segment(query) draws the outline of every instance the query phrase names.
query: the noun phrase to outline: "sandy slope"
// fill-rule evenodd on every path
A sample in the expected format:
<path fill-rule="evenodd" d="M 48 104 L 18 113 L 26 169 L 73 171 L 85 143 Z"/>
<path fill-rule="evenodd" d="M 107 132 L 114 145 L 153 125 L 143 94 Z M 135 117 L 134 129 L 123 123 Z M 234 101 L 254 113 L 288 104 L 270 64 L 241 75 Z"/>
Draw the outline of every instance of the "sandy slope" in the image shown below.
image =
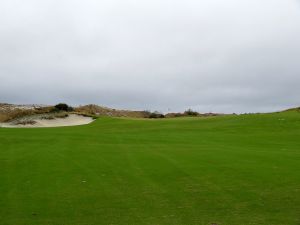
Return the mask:
<path fill-rule="evenodd" d="M 25 125 L 16 125 L 12 123 L 0 123 L 0 127 L 19 128 L 25 128 L 44 127 L 53 127 L 72 126 L 88 124 L 94 121 L 93 120 L 93 119 L 89 117 L 86 117 L 72 114 L 65 118 L 56 118 L 51 120 L 45 119 L 34 119 L 34 120 L 36 123 L 32 125 L 29 124 Z"/>

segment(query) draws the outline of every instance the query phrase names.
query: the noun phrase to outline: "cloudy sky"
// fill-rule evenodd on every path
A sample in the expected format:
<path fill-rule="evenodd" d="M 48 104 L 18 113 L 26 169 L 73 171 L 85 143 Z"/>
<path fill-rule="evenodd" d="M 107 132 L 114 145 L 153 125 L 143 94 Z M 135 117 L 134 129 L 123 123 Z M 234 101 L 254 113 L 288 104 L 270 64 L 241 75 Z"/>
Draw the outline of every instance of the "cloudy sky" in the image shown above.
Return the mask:
<path fill-rule="evenodd" d="M 51 104 L 59 102 L 74 104 L 94 103 L 118 108 L 159 110 L 164 112 L 170 111 L 179 111 L 190 108 L 204 112 L 212 111 L 225 112 L 246 112 L 269 111 L 300 105 L 300 0 L 105 0 L 0 0 L 0 102 L 21 103 L 38 103 Z"/>

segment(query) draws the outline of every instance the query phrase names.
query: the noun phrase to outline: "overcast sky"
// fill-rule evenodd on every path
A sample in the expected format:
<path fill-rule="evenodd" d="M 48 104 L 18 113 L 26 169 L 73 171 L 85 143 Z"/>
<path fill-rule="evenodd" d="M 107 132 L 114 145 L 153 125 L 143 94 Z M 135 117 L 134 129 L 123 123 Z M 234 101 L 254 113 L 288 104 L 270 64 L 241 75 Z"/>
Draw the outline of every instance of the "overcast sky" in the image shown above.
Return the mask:
<path fill-rule="evenodd" d="M 0 0 L 0 102 L 19 103 L 38 103 L 51 104 L 61 102 L 76 104 L 94 103 L 111 107 L 144 110 L 179 111 L 189 108 L 203 112 L 213 111 L 220 112 L 247 112 L 272 111 L 294 106 L 300 106 L 300 1 L 294 0 L 106 0 Z"/>

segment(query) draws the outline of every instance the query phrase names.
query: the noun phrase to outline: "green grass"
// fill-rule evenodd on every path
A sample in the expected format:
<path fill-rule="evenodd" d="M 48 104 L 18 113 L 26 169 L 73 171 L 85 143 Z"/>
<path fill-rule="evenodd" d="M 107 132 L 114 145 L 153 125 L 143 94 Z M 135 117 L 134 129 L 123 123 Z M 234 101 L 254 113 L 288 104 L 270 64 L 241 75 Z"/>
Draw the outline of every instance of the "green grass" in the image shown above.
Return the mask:
<path fill-rule="evenodd" d="M 213 224 L 224 225 L 300 225 L 300 113 L 296 112 L 281 113 L 254 115 L 230 116 L 211 118 L 186 118 L 155 120 L 120 119 L 114 118 L 101 118 L 89 125 L 63 128 L 25 129 L 0 129 L 0 225 L 107 225 L 111 224 L 134 225 L 209 225 Z"/>

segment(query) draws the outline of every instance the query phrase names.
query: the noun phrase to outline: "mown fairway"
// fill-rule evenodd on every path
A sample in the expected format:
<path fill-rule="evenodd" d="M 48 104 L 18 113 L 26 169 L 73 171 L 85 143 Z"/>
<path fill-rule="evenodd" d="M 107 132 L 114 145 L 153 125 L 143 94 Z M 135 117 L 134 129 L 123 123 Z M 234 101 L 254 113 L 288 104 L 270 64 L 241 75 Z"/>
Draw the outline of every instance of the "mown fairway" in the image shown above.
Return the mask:
<path fill-rule="evenodd" d="M 0 225 L 107 225 L 111 224 L 134 225 L 209 225 L 213 224 L 224 225 L 300 225 L 300 112 L 288 112 L 262 115 L 229 116 L 214 118 L 190 118 L 155 120 L 144 120 L 105 118 L 100 118 L 90 125 L 64 128 L 26 129 L 0 129 Z"/>

